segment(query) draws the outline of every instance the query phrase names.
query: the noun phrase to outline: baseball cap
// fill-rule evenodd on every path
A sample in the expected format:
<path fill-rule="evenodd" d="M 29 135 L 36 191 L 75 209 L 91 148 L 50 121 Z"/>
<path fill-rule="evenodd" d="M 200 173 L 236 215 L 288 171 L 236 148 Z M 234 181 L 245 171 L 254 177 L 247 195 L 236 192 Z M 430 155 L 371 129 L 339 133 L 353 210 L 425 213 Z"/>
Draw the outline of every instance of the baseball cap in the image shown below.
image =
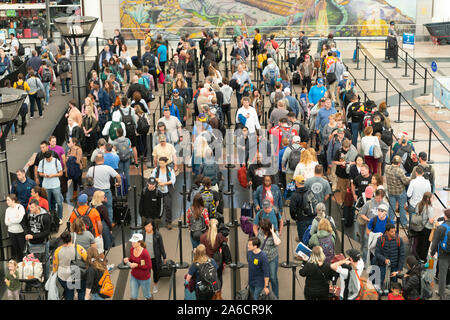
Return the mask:
<path fill-rule="evenodd" d="M 200 113 L 198 117 L 199 119 L 199 121 L 204 122 L 206 122 L 207 119 L 205 114 L 204 113 Z"/>
<path fill-rule="evenodd" d="M 88 200 L 88 198 L 87 194 L 83 194 L 79 195 L 77 200 L 79 204 L 86 204 Z"/>
<path fill-rule="evenodd" d="M 284 93 L 286 93 L 290 94 L 291 92 L 290 88 L 288 87 L 287 86 L 284 90 L 283 89 Z"/>
<path fill-rule="evenodd" d="M 262 205 L 263 209 L 271 207 L 271 204 L 269 200 L 265 199 L 264 201 L 263 199 Z"/>
<path fill-rule="evenodd" d="M 174 90 L 173 88 L 173 93 L 179 93 L 179 91 L 176 87 Z"/>
<path fill-rule="evenodd" d="M 301 142 L 301 138 L 298 136 L 294 136 L 292 140 L 294 143 L 298 143 Z"/>
<path fill-rule="evenodd" d="M 139 233 L 135 233 L 135 235 L 134 233 L 129 241 L 130 242 L 138 242 L 143 240 L 143 235 Z"/>
<path fill-rule="evenodd" d="M 166 136 L 164 134 L 161 134 L 158 136 L 159 142 L 166 142 Z"/>
<path fill-rule="evenodd" d="M 349 72 L 345 71 L 344 73 L 343 71 L 343 77 L 349 77 Z"/>
<path fill-rule="evenodd" d="M 157 184 L 157 181 L 155 177 L 150 177 L 147 181 L 148 184 L 155 185 Z"/>
<path fill-rule="evenodd" d="M 384 203 L 380 204 L 377 208 L 377 210 L 385 211 L 387 212 L 388 210 L 388 206 Z"/>
<path fill-rule="evenodd" d="M 324 84 L 324 80 L 322 78 L 318 78 L 320 79 L 317 79 L 317 83 L 320 84 Z"/>
<path fill-rule="evenodd" d="M 305 180 L 304 176 L 300 175 L 296 175 L 298 176 L 295 176 L 294 180 L 298 183 L 300 184 L 304 184 Z"/>
<path fill-rule="evenodd" d="M 350 249 L 346 251 L 347 256 L 349 256 L 353 261 L 357 261 L 361 259 L 361 255 L 359 251 L 360 250 L 354 249 Z"/>
<path fill-rule="evenodd" d="M 217 113 L 217 109 L 215 108 L 211 108 L 209 111 L 213 114 L 215 115 Z"/>

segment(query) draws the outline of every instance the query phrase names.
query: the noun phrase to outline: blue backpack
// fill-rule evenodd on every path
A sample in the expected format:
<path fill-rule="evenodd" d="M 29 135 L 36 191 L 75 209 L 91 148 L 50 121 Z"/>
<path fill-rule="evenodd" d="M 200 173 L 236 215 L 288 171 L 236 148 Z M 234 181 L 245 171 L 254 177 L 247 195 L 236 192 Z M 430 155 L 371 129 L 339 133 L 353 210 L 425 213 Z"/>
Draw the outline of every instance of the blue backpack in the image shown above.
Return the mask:
<path fill-rule="evenodd" d="M 450 231 L 450 226 L 445 223 L 443 223 L 442 226 L 446 229 L 444 238 L 443 239 L 439 244 L 439 248 L 438 251 L 440 251 L 442 250 L 443 252 L 450 253 L 450 245 L 449 241 L 450 239 L 449 235 Z"/>
<path fill-rule="evenodd" d="M 269 75 L 268 80 L 269 78 L 269 82 L 271 86 L 275 86 L 276 80 L 277 79 L 276 74 L 276 69 L 274 68 L 270 68 L 268 73 Z"/>
<path fill-rule="evenodd" d="M 82 170 L 81 170 L 79 165 L 76 162 L 76 157 L 72 156 L 69 156 L 67 162 L 67 174 L 69 179 L 75 179 L 75 180 L 81 176 L 82 174 Z"/>
<path fill-rule="evenodd" d="M 311 235 L 310 234 L 311 229 L 312 225 L 313 224 L 309 225 L 302 237 L 302 240 L 303 244 L 308 245 L 310 238 Z"/>

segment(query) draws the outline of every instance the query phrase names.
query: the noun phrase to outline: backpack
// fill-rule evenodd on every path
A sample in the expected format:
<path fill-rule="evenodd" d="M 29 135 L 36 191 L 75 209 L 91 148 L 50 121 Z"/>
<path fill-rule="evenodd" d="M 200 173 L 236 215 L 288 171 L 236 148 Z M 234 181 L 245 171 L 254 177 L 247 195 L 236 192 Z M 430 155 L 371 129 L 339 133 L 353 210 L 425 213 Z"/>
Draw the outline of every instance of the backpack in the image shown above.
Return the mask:
<path fill-rule="evenodd" d="M 299 129 L 298 131 L 298 135 L 300 136 L 302 142 L 306 142 L 306 144 L 309 140 L 309 132 L 305 125 L 298 121 L 297 121 L 292 124 L 292 128 L 295 126 L 293 125 L 297 125 Z"/>
<path fill-rule="evenodd" d="M 422 300 L 426 300 L 431 299 L 433 295 L 434 281 L 434 277 L 432 271 L 431 273 L 432 270 L 422 268 L 420 278 L 420 299 Z"/>
<path fill-rule="evenodd" d="M 118 155 L 121 161 L 126 161 L 130 159 L 131 155 L 130 147 L 128 143 L 129 139 L 121 137 L 124 138 L 119 141 L 117 139 L 115 144 L 118 152 Z"/>
<path fill-rule="evenodd" d="M 69 156 L 67 160 L 66 166 L 67 168 L 67 175 L 68 179 L 75 179 L 75 180 L 82 175 L 82 170 L 81 170 L 79 165 L 76 162 L 76 157 L 72 156 Z"/>
<path fill-rule="evenodd" d="M 303 148 L 300 147 L 300 148 L 294 150 L 291 145 L 289 147 L 291 150 L 288 161 L 288 169 L 295 171 L 296 167 L 299 163 L 301 158 L 301 153 L 303 149 Z"/>
<path fill-rule="evenodd" d="M 100 287 L 99 294 L 102 298 L 111 298 L 113 297 L 114 289 L 114 285 L 111 280 L 110 274 L 109 274 L 108 270 L 105 270 L 103 274 L 98 283 Z"/>
<path fill-rule="evenodd" d="M 122 118 L 121 122 L 122 121 L 125 125 L 126 132 L 128 136 L 135 135 L 136 127 L 135 123 L 134 125 L 133 117 L 131 113 L 131 107 L 128 115 L 125 115 L 121 109 L 120 107 L 119 110 Z"/>
<path fill-rule="evenodd" d="M 17 42 L 19 43 L 18 50 L 18 56 L 26 55 L 25 54 L 25 50 L 23 44 L 19 41 Z"/>
<path fill-rule="evenodd" d="M 60 73 L 62 73 L 69 72 L 71 68 L 70 61 L 67 59 L 63 59 L 60 61 L 59 68 Z"/>
<path fill-rule="evenodd" d="M 404 158 L 403 156 L 404 160 L 403 163 L 403 167 L 408 174 L 411 174 L 413 170 L 416 165 L 416 164 L 412 159 L 410 154 L 409 153 L 405 153 Z M 405 156 L 406 154 L 406 158 Z"/>
<path fill-rule="evenodd" d="M 143 61 L 145 66 L 148 66 L 150 72 L 156 69 L 156 59 L 154 55 L 152 54 L 145 54 L 144 57 Z"/>
<path fill-rule="evenodd" d="M 417 211 L 415 214 L 414 213 L 410 219 L 410 229 L 415 232 L 421 232 L 424 228 L 424 226 L 422 220 L 422 214 L 419 214 Z"/>
<path fill-rule="evenodd" d="M 202 171 L 203 176 L 211 179 L 211 185 L 213 186 L 217 184 L 217 177 L 218 169 L 215 163 L 211 164 L 203 164 Z"/>
<path fill-rule="evenodd" d="M 240 223 L 242 231 L 249 236 L 254 236 L 253 225 L 253 219 L 250 217 L 243 215 L 241 215 L 240 219 Z"/>
<path fill-rule="evenodd" d="M 429 181 L 431 186 L 433 184 L 432 169 L 431 165 L 425 166 L 418 165 L 421 166 L 423 168 L 424 174 L 423 172 L 423 177 Z"/>
<path fill-rule="evenodd" d="M 49 68 L 47 67 L 43 67 L 42 72 L 42 82 L 47 83 L 47 82 L 51 82 L 52 78 L 52 74 Z"/>
<path fill-rule="evenodd" d="M 360 282 L 360 286 L 361 286 L 359 295 L 358 296 L 355 300 L 378 300 L 378 295 L 379 297 L 377 290 L 374 288 L 372 283 L 365 278 L 360 278 L 358 274 L 356 273 L 357 276 Z"/>
<path fill-rule="evenodd" d="M 322 248 L 326 258 L 325 261 L 325 263 L 331 263 L 331 261 L 335 255 L 334 246 L 332 239 L 332 235 L 327 236 L 329 237 L 319 238 L 318 237 L 319 244 Z"/>
<path fill-rule="evenodd" d="M 383 130 L 381 134 L 381 140 L 389 146 L 391 146 L 393 142 L 393 136 L 392 131 L 387 129 L 383 128 Z"/>
<path fill-rule="evenodd" d="M 24 90 L 24 82 L 25 84 L 24 80 L 20 86 L 17 82 L 16 85 L 16 89 L 19 90 Z"/>
<path fill-rule="evenodd" d="M 136 132 L 141 135 L 147 135 L 148 131 L 149 133 L 150 126 L 146 117 L 144 116 L 142 116 L 138 118 Z"/>
<path fill-rule="evenodd" d="M 443 239 L 439 244 L 438 251 L 440 251 L 442 250 L 443 252 L 450 253 L 450 239 L 449 235 L 450 231 L 450 227 L 448 224 L 444 223 L 441 225 L 446 229 L 444 238 Z M 437 253 L 440 254 L 440 252 Z"/>
<path fill-rule="evenodd" d="M 201 194 L 203 199 L 205 208 L 207 209 L 209 214 L 210 218 L 213 218 L 216 214 L 216 208 L 213 194 L 212 193 L 210 190 L 204 190 Z"/>
<path fill-rule="evenodd" d="M 111 121 L 110 127 L 109 130 L 109 136 L 112 141 L 116 140 L 118 138 L 116 129 L 121 128 L 121 123 L 119 122 Z"/>
<path fill-rule="evenodd" d="M 218 49 L 217 51 L 216 49 L 215 56 L 215 60 L 218 64 L 221 60 L 222 62 L 223 54 L 222 52 L 221 49 Z"/>
<path fill-rule="evenodd" d="M 77 218 L 81 218 L 83 222 L 84 222 L 86 227 L 86 231 L 92 232 L 90 233 L 95 236 L 96 233 L 95 232 L 94 226 L 89 216 L 90 212 L 92 208 L 90 206 L 84 215 L 82 215 L 78 212 L 78 208 L 74 208 L 74 213 L 75 213 Z"/>
<path fill-rule="evenodd" d="M 363 121 L 364 128 L 365 128 L 369 126 L 372 126 L 373 122 L 373 118 L 372 113 L 368 113 L 364 116 Z"/>
<path fill-rule="evenodd" d="M 196 267 L 198 268 L 198 273 L 199 277 L 196 279 L 198 291 L 203 295 L 212 295 L 220 289 L 217 271 L 213 264 L 209 261 L 202 264 L 196 263 Z"/>
<path fill-rule="evenodd" d="M 315 215 L 315 209 L 318 203 L 319 203 L 315 197 L 313 192 L 310 190 L 303 194 L 302 209 L 303 215 L 307 217 L 310 217 Z"/>
<path fill-rule="evenodd" d="M 190 225 L 191 233 L 192 238 L 196 241 L 200 241 L 200 238 L 203 233 L 207 230 L 207 227 L 202 213 L 199 218 L 195 220 L 194 216 L 191 217 L 191 221 Z"/>
<path fill-rule="evenodd" d="M 310 234 L 312 226 L 312 225 L 313 224 L 309 225 L 307 229 L 305 231 L 302 237 L 302 243 L 306 244 L 306 246 L 309 242 L 311 236 Z"/>
<path fill-rule="evenodd" d="M 276 73 L 276 69 L 274 68 L 269 68 L 268 74 L 268 78 L 270 86 L 274 87 L 277 79 Z"/>

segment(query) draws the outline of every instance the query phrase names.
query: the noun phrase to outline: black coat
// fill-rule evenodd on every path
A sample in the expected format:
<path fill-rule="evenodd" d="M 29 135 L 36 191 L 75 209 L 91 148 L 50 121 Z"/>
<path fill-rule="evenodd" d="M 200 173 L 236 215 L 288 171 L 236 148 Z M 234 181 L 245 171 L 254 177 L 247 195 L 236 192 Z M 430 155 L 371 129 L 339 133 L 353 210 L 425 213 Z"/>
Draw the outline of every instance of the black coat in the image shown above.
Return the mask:
<path fill-rule="evenodd" d="M 135 91 L 139 91 L 140 92 L 143 99 L 147 102 L 148 100 L 147 91 L 144 85 L 137 83 L 132 83 L 129 87 L 127 92 L 127 96 L 130 100 L 131 99 L 133 98 L 133 94 Z"/>
<path fill-rule="evenodd" d="M 318 265 L 311 263 L 305 263 L 303 267 L 299 271 L 300 276 L 306 277 L 304 289 L 305 298 L 310 299 L 327 299 L 329 290 L 329 281 L 333 279 L 334 273 L 329 264 L 323 264 L 320 268 Z"/>
<path fill-rule="evenodd" d="M 407 300 L 416 300 L 421 297 L 420 296 L 420 265 L 415 265 L 411 270 L 407 272 L 408 276 L 404 279 L 403 284 L 403 288 L 404 298 Z"/>
<path fill-rule="evenodd" d="M 162 259 L 166 259 L 166 254 L 163 242 L 162 236 L 159 232 L 159 231 L 154 230 L 153 237 L 153 248 L 157 264 L 160 265 L 162 264 Z"/>
<path fill-rule="evenodd" d="M 303 213 L 303 203 L 304 195 L 307 191 L 307 187 L 300 187 L 302 188 L 297 188 L 292 195 L 290 199 L 290 203 L 289 206 L 291 218 L 294 220 L 299 221 L 311 219 L 311 217 L 305 217 Z"/>
<path fill-rule="evenodd" d="M 146 187 L 141 194 L 139 206 L 139 213 L 141 217 L 150 218 L 156 219 L 161 217 L 162 211 L 162 196 L 161 192 L 157 189 L 153 191 L 149 191 Z"/>
<path fill-rule="evenodd" d="M 80 143 L 83 138 L 84 138 L 84 133 L 82 128 L 78 126 L 75 126 L 72 130 L 72 137 L 73 137 L 77 138 Z M 67 127 L 66 130 L 66 142 L 70 141 L 69 140 L 69 127 Z"/>

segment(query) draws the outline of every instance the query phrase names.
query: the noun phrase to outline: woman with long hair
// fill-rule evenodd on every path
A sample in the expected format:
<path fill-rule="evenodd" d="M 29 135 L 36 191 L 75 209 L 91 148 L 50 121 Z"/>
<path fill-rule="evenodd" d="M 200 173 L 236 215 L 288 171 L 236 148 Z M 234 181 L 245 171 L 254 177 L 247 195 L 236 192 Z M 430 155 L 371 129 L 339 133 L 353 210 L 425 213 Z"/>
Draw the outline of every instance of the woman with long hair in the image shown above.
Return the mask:
<path fill-rule="evenodd" d="M 403 295 L 406 300 L 420 300 L 421 284 L 421 266 L 413 255 L 411 255 L 406 258 L 405 264 L 408 271 L 403 277 Z"/>
<path fill-rule="evenodd" d="M 81 112 L 82 116 L 86 115 L 87 111 L 88 110 L 86 110 L 88 106 L 91 106 L 96 120 L 98 120 L 98 110 L 95 104 L 95 98 L 91 95 L 89 95 L 85 98 L 84 103 L 81 108 Z"/>
<path fill-rule="evenodd" d="M 326 205 L 322 202 L 321 202 L 317 204 L 315 209 L 317 217 L 312 221 L 310 232 L 311 236 L 317 233 L 318 232 L 318 228 L 319 222 L 323 219 L 328 219 L 331 225 L 333 232 L 336 227 L 335 221 L 334 220 L 332 216 L 327 214 L 327 210 Z"/>
<path fill-rule="evenodd" d="M 146 159 L 147 155 L 147 134 L 141 134 L 137 133 L 136 135 L 137 141 L 137 151 L 139 158 L 142 154 Z M 136 123 L 138 123 L 140 118 L 144 117 L 143 121 L 147 120 L 148 123 L 148 120 L 144 118 L 146 117 L 146 116 L 144 112 L 138 104 L 134 108 L 136 114 L 137 120 L 136 118 Z"/>
<path fill-rule="evenodd" d="M 133 100 L 131 101 L 130 106 L 135 109 L 135 113 L 136 111 L 136 107 L 139 106 L 144 112 L 149 113 L 149 110 L 148 105 L 144 99 L 143 99 L 141 94 L 140 91 L 135 91 L 132 96 Z"/>
<path fill-rule="evenodd" d="M 130 72 L 131 66 L 130 61 L 131 63 L 131 58 L 128 52 L 128 49 L 126 45 L 122 43 L 121 47 L 120 56 L 119 56 L 122 63 L 124 67 L 127 79 L 127 84 L 129 84 L 131 79 L 130 76 Z"/>
<path fill-rule="evenodd" d="M 193 149 L 192 164 L 192 169 L 195 175 L 197 175 L 200 173 L 200 169 L 201 165 L 207 163 L 207 161 L 213 154 L 212 149 L 209 147 L 207 139 L 202 135 L 199 135 L 196 139 L 194 143 Z"/>
<path fill-rule="evenodd" d="M 175 81 L 176 75 L 175 68 L 173 65 L 169 65 L 169 68 L 167 74 L 165 75 L 165 79 L 167 94 L 170 97 L 173 91 L 173 82 Z"/>
<path fill-rule="evenodd" d="M 263 117 L 262 110 L 262 98 L 261 94 L 260 89 L 256 88 L 251 92 L 250 100 L 251 99 L 250 103 L 253 108 L 255 108 L 256 111 L 258 116 L 258 119 L 261 120 L 262 115 Z"/>
<path fill-rule="evenodd" d="M 297 175 L 301 175 L 306 179 L 304 180 L 314 177 L 314 173 L 315 167 L 318 163 L 317 161 L 314 161 L 314 159 L 310 152 L 308 150 L 304 150 L 301 152 L 301 156 L 300 161 L 297 165 L 294 174 L 295 178 Z"/>
<path fill-rule="evenodd" d="M 208 263 L 212 264 L 217 271 L 218 267 L 214 259 L 209 258 L 206 252 L 206 248 L 203 244 L 199 244 L 194 250 L 193 262 L 189 268 L 188 273 L 186 277 L 186 281 L 189 282 L 193 276 L 196 280 L 195 283 L 197 300 L 211 300 L 216 292 L 210 293 L 204 293 L 200 290 L 198 285 L 200 278 L 199 273 L 199 269 L 200 265 L 204 265 L 204 264 Z"/>
<path fill-rule="evenodd" d="M 85 153 L 90 156 L 92 152 L 96 147 L 96 142 L 98 138 L 98 119 L 93 111 L 97 109 L 91 104 L 86 105 L 85 113 L 82 120 L 82 128 L 84 135 L 83 141 L 85 146 Z M 91 101 L 91 98 L 86 98 L 85 101 Z"/>
<path fill-rule="evenodd" d="M 86 250 L 87 250 L 91 247 L 98 248 L 94 239 L 94 235 L 89 231 L 86 230 L 86 226 L 82 218 L 78 216 L 72 223 L 70 227 L 71 235 L 72 239 L 75 239 L 76 244 L 80 245 Z"/>
<path fill-rule="evenodd" d="M 186 216 L 187 222 L 190 232 L 190 236 L 192 245 L 194 249 L 200 244 L 200 239 L 202 234 L 207 231 L 209 224 L 209 216 L 208 209 L 204 205 L 204 201 L 202 195 L 198 192 L 194 197 L 192 201 L 192 205 L 187 211 Z"/>
<path fill-rule="evenodd" d="M 25 210 L 22 205 L 18 201 L 16 194 L 9 194 L 6 199 L 6 202 L 8 206 L 5 213 L 5 218 L 4 222 L 8 229 L 8 234 L 11 241 L 11 255 L 13 260 L 17 261 L 21 261 L 23 257 L 23 253 L 25 248 L 25 237 L 24 230 L 21 223 L 25 214 Z"/>
<path fill-rule="evenodd" d="M 350 182 L 353 183 L 353 181 L 356 177 L 360 175 L 361 169 L 365 163 L 364 164 L 364 160 L 363 156 L 359 155 L 357 155 L 355 159 L 355 163 L 350 166 L 349 173 Z"/>
<path fill-rule="evenodd" d="M 106 208 L 107 199 L 104 191 L 99 190 L 94 192 L 91 202 L 91 207 L 95 208 L 99 213 L 101 219 L 102 225 L 102 232 L 103 244 L 104 250 L 107 250 L 113 246 L 113 242 L 112 231 L 113 225 L 109 218 L 108 211 L 107 206 Z"/>
<path fill-rule="evenodd" d="M 143 223 L 145 230 L 145 234 L 144 238 L 151 258 L 152 264 L 154 286 L 153 287 L 153 293 L 158 293 L 158 284 L 160 277 L 160 273 L 162 269 L 162 264 L 167 262 L 167 259 L 162 237 L 162 236 L 158 229 L 158 223 L 152 219 L 147 219 Z"/>
<path fill-rule="evenodd" d="M 131 268 L 130 280 L 131 294 L 131 300 L 138 300 L 139 288 L 142 288 L 143 297 L 147 300 L 154 300 L 150 290 L 151 282 L 151 275 L 152 263 L 149 252 L 147 251 L 145 242 L 142 234 L 135 233 L 130 240 L 132 246 L 130 249 L 130 254 L 129 258 L 124 258 L 123 262 Z"/>
<path fill-rule="evenodd" d="M 415 213 L 412 218 L 416 219 L 414 216 L 421 217 L 421 220 L 423 228 L 422 230 L 413 230 L 418 234 L 415 238 L 416 242 L 416 252 L 415 256 L 419 259 L 423 261 L 427 261 L 427 256 L 430 244 L 429 237 L 434 224 L 436 220 L 432 203 L 433 194 L 430 192 L 425 192 L 422 199 L 416 207 L 416 212 Z"/>
<path fill-rule="evenodd" d="M 186 80 L 188 87 L 188 88 L 192 88 L 192 80 L 195 75 L 195 62 L 192 58 L 191 54 L 190 53 L 186 53 L 185 64 L 186 62 Z"/>
<path fill-rule="evenodd" d="M 40 207 L 45 209 L 45 210 L 49 211 L 48 196 L 46 189 L 36 185 L 31 190 L 31 196 L 28 202 L 28 204 L 26 210 L 28 211 L 30 200 L 34 199 L 38 200 L 39 204 Z"/>
<path fill-rule="evenodd" d="M 318 161 L 317 154 L 316 150 L 312 147 L 308 148 L 307 151 L 311 154 L 313 161 L 319 162 Z"/>
<path fill-rule="evenodd" d="M 378 172 L 378 159 L 373 156 L 373 155 L 374 154 L 370 155 L 370 151 L 371 147 L 373 148 L 377 147 L 381 150 L 380 144 L 378 139 L 377 137 L 372 135 L 373 131 L 373 130 L 372 126 L 369 126 L 364 129 L 364 136 L 361 140 L 361 150 L 363 154 L 364 152 L 364 157 L 365 163 L 369 166 L 370 172 L 370 173 L 375 174 Z"/>
<path fill-rule="evenodd" d="M 217 272 L 220 283 L 220 289 L 222 286 L 222 278 L 224 266 L 223 265 L 223 258 L 221 250 L 222 245 L 228 241 L 228 240 L 222 233 L 218 231 L 218 227 L 219 223 L 217 219 L 211 219 L 209 222 L 209 227 L 208 231 L 201 235 L 200 239 L 200 243 L 204 245 L 206 249 L 206 253 L 208 257 L 214 259 L 218 266 Z"/>
<path fill-rule="evenodd" d="M 269 261 L 270 281 L 272 288 L 273 293 L 279 298 L 278 271 L 278 248 L 281 242 L 278 231 L 275 231 L 273 226 L 269 219 L 262 219 L 259 224 L 260 228 L 259 228 L 257 236 L 262 244 L 260 248 L 266 255 Z"/>
<path fill-rule="evenodd" d="M 319 223 L 317 229 L 317 233 L 311 235 L 308 246 L 312 248 L 316 246 L 321 246 L 321 242 L 329 244 L 328 245 L 332 243 L 333 247 L 333 250 L 326 252 L 326 257 L 325 262 L 330 263 L 334 256 L 334 247 L 336 239 L 336 235 L 334 232 L 330 222 L 327 218 L 322 218 Z"/>
<path fill-rule="evenodd" d="M 213 63 L 211 63 L 208 68 L 208 75 L 214 78 L 214 83 L 218 84 L 222 83 L 222 76 L 219 70 L 214 67 Z"/>
<path fill-rule="evenodd" d="M 66 154 L 64 166 L 64 170 L 66 175 L 69 180 L 72 180 L 73 188 L 73 196 L 71 200 L 74 201 L 78 198 L 78 186 L 82 186 L 82 172 L 83 168 L 81 160 L 82 160 L 83 152 L 79 143 L 78 139 L 74 137 L 69 139 L 68 146 L 68 150 Z"/>
<path fill-rule="evenodd" d="M 382 189 L 385 190 L 384 185 L 384 181 L 382 175 L 379 173 L 372 175 L 372 179 L 370 184 L 374 190 Z"/>
<path fill-rule="evenodd" d="M 154 147 L 160 143 L 159 138 L 160 135 L 164 135 L 166 138 L 166 142 L 173 145 L 172 136 L 167 130 L 167 128 L 164 122 L 159 122 L 158 121 L 157 126 L 154 136 L 153 134 L 153 147 Z"/>
<path fill-rule="evenodd" d="M 105 263 L 100 256 L 96 247 L 90 247 L 87 251 L 87 258 L 86 262 L 87 268 L 86 291 L 85 298 L 87 300 L 105 300 L 99 294 L 101 287 L 99 283 L 105 271 L 107 271 L 107 267 Z"/>
<path fill-rule="evenodd" d="M 306 300 L 328 300 L 329 290 L 329 283 L 332 279 L 334 275 L 334 272 L 330 266 L 330 264 L 325 262 L 326 258 L 322 248 L 319 246 L 314 246 L 312 250 L 310 257 L 306 263 L 304 262 L 302 267 L 299 272 L 300 276 L 305 277 L 304 296 Z"/>

